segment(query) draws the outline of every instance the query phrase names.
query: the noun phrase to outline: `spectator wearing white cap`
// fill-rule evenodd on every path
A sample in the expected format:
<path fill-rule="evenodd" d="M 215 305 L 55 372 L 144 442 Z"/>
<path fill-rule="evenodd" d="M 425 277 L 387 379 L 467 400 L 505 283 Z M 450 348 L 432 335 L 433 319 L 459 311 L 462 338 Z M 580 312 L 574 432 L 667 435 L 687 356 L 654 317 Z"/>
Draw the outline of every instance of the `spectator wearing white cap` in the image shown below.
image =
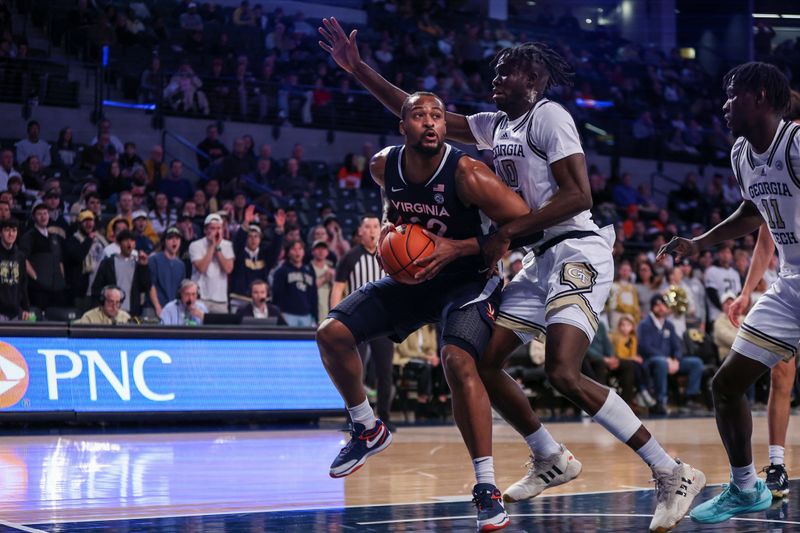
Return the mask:
<path fill-rule="evenodd" d="M 154 250 L 154 246 L 153 242 L 146 233 L 147 227 L 149 223 L 149 218 L 147 213 L 142 210 L 134 212 L 132 216 L 133 222 L 133 230 L 136 240 L 136 250 L 142 252 L 149 254 Z"/>
<path fill-rule="evenodd" d="M 235 255 L 231 241 L 223 239 L 222 228 L 222 218 L 217 214 L 210 214 L 204 220 L 204 237 L 193 242 L 189 247 L 189 254 L 192 265 L 192 280 L 197 283 L 205 306 L 211 313 L 228 313 L 228 276 L 233 270 Z"/>
<path fill-rule="evenodd" d="M 180 27 L 184 30 L 189 31 L 203 31 L 203 20 L 197 9 L 197 4 L 194 2 L 190 2 L 187 7 L 187 11 L 180 15 L 179 20 Z"/>

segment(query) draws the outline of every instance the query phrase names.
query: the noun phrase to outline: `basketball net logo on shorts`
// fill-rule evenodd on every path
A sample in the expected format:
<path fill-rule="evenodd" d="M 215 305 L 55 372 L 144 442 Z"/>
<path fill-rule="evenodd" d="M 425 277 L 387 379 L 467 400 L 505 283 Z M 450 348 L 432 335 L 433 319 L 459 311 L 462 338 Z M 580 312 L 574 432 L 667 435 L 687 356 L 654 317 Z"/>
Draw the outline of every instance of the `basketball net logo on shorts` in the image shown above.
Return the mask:
<path fill-rule="evenodd" d="M 0 409 L 10 407 L 19 402 L 27 391 L 29 382 L 29 372 L 27 364 L 20 352 L 12 346 L 4 342 L 0 342 Z"/>

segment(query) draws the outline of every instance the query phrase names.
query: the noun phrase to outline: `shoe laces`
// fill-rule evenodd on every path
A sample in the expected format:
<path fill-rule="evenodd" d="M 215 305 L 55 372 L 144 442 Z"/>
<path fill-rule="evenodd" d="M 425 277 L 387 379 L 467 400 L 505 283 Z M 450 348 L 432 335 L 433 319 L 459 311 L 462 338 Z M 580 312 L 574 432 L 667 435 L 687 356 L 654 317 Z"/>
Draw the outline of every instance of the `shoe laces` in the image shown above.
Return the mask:
<path fill-rule="evenodd" d="M 558 452 L 545 457 L 541 457 L 531 456 L 529 461 L 525 464 L 530 468 L 531 473 L 550 470 L 552 467 L 558 460 L 562 452 Z"/>
<path fill-rule="evenodd" d="M 669 499 L 672 494 L 674 494 L 679 484 L 678 482 L 679 478 L 674 476 L 674 472 L 664 472 L 662 473 L 654 473 L 654 478 L 650 481 L 655 483 L 655 488 L 657 500 L 659 503 L 664 502 Z"/>
<path fill-rule="evenodd" d="M 366 440 L 372 436 L 374 432 L 374 429 L 378 427 L 377 425 L 371 430 L 365 430 L 358 434 L 354 428 L 349 431 L 351 438 L 344 446 L 340 451 L 339 455 L 344 456 L 348 454 L 359 440 Z"/>
<path fill-rule="evenodd" d="M 500 491 L 497 489 L 492 490 L 494 491 L 484 490 L 473 492 L 473 496 L 472 503 L 475 504 L 479 512 L 481 512 L 491 508 L 494 500 L 500 501 L 502 498 Z"/>
<path fill-rule="evenodd" d="M 766 466 L 762 468 L 761 472 L 766 474 L 768 479 L 777 477 L 780 478 L 782 471 L 781 465 L 769 464 L 771 465 Z"/>

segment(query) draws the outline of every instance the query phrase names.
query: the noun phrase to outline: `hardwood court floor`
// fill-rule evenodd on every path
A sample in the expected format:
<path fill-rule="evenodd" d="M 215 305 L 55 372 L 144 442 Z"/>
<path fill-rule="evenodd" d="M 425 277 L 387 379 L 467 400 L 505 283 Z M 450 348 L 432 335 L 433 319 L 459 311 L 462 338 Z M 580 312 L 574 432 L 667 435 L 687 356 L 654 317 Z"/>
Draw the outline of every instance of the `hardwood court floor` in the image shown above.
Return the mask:
<path fill-rule="evenodd" d="M 474 479 L 468 456 L 455 427 L 400 427 L 391 446 L 351 477 L 335 480 L 328 477 L 328 467 L 347 435 L 334 429 L 275 431 L 230 431 L 181 433 L 79 434 L 0 437 L 0 523 L 16 531 L 14 524 L 40 524 L 34 531 L 87 531 L 91 529 L 74 524 L 163 517 L 204 516 L 265 512 L 274 517 L 281 511 L 423 503 L 460 504 L 457 513 L 471 513 L 466 505 Z M 573 483 L 547 491 L 547 495 L 651 489 L 650 473 L 635 455 L 594 423 L 550 423 L 549 430 L 583 462 L 584 472 Z M 709 483 L 727 482 L 728 468 L 713 418 L 649 420 L 646 424 L 671 453 L 707 472 Z M 495 468 L 501 489 L 522 476 L 527 453 L 523 440 L 504 423 L 494 425 Z M 800 472 L 800 417 L 794 416 L 790 426 L 786 460 L 790 474 Z M 767 463 L 766 417 L 754 418 L 754 440 L 757 467 Z M 651 495 L 645 498 L 635 512 L 651 513 Z M 279 531 L 284 529 L 249 527 L 242 529 L 222 529 L 218 531 Z M 217 531 L 178 527 L 146 531 Z M 102 527 L 90 531 L 135 531 L 141 529 Z M 604 512 L 587 503 L 581 505 L 582 512 Z M 572 504 L 564 503 L 559 510 L 574 511 Z"/>

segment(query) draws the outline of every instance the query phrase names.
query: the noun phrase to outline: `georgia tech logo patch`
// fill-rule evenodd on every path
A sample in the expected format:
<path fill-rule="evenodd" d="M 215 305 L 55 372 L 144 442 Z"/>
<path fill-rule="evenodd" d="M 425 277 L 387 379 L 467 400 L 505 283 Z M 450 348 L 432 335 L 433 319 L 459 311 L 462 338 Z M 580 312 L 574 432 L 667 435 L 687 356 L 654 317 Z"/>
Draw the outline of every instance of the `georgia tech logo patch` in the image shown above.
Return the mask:
<path fill-rule="evenodd" d="M 597 275 L 596 270 L 586 263 L 567 263 L 563 266 L 561 278 L 562 283 L 570 286 L 574 289 L 586 289 L 591 287 L 595 282 Z"/>
<path fill-rule="evenodd" d="M 0 342 L 0 409 L 10 407 L 14 405 L 20 401 L 26 392 L 29 384 L 29 372 L 27 364 L 20 352 L 12 346 L 4 342 Z"/>

